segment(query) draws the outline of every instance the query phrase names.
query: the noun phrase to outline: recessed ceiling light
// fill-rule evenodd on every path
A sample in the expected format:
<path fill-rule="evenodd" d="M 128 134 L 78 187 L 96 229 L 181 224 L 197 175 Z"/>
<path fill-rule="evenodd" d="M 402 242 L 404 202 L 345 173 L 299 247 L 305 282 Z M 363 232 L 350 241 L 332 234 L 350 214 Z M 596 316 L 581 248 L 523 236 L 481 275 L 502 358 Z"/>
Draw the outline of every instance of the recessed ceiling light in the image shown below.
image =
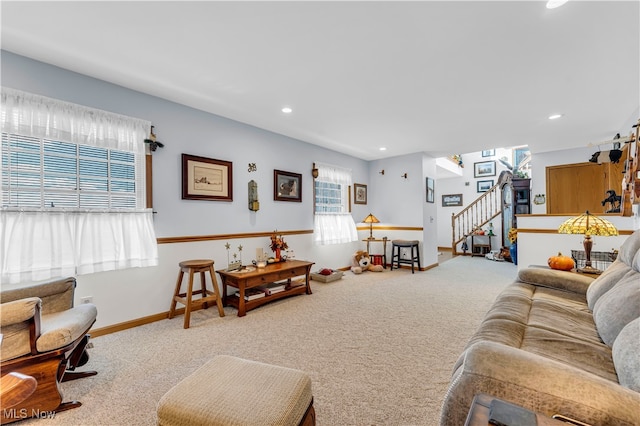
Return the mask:
<path fill-rule="evenodd" d="M 547 8 L 550 9 L 554 9 L 559 7 L 565 4 L 568 0 L 549 0 L 546 5 Z"/>
<path fill-rule="evenodd" d="M 283 113 L 288 114 L 292 112 L 292 108 L 288 107 L 283 107 L 281 110 Z"/>
<path fill-rule="evenodd" d="M 380 151 L 384 151 L 388 148 L 384 147 L 380 147 L 379 149 Z"/>
<path fill-rule="evenodd" d="M 564 115 L 562 114 L 554 114 L 550 116 L 549 115 L 548 119 L 553 120 L 560 118 Z"/>

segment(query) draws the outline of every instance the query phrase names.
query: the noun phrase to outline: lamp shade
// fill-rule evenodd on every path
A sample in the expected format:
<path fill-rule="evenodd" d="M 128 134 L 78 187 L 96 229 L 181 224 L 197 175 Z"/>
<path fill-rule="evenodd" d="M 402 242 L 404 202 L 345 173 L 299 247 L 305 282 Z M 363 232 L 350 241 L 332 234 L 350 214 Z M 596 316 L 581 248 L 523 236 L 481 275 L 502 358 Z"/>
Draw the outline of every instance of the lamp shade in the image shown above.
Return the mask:
<path fill-rule="evenodd" d="M 365 223 L 380 223 L 380 222 L 374 215 L 370 213 L 362 222 Z"/>
<path fill-rule="evenodd" d="M 593 215 L 586 211 L 585 213 L 573 218 L 569 219 L 562 223 L 558 229 L 558 232 L 564 234 L 579 234 L 605 236 L 618 236 L 618 231 L 612 223 L 599 217 Z"/>

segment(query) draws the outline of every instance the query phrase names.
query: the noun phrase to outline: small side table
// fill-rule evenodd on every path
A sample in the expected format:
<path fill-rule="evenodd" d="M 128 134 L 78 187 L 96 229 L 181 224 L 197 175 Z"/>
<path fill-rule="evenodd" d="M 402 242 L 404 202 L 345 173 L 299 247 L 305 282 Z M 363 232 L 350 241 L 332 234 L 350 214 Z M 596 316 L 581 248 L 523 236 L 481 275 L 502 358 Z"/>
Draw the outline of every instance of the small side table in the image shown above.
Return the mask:
<path fill-rule="evenodd" d="M 383 244 L 383 252 L 382 256 L 383 262 L 383 266 L 385 269 L 387 265 L 386 248 L 387 243 L 388 239 L 386 237 L 382 239 L 367 239 L 361 240 L 367 243 L 367 251 L 371 256 L 370 247 L 370 243 L 373 242 L 378 242 Z"/>
<path fill-rule="evenodd" d="M 471 256 L 483 256 L 491 251 L 491 235 L 481 235 L 471 234 Z"/>

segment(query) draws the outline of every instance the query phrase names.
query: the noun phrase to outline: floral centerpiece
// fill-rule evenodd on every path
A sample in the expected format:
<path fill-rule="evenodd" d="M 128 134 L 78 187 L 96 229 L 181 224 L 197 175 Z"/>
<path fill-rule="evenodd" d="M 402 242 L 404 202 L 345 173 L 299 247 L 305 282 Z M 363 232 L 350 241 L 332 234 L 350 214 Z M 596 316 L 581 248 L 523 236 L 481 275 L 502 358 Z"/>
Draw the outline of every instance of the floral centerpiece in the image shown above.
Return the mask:
<path fill-rule="evenodd" d="M 510 242 L 511 243 L 513 244 L 517 242 L 517 229 L 515 228 L 510 228 L 509 232 L 508 233 L 508 238 Z"/>
<path fill-rule="evenodd" d="M 270 238 L 271 240 L 270 247 L 273 252 L 274 250 L 276 260 L 279 261 L 281 257 L 280 251 L 288 249 L 288 245 L 283 239 L 282 235 L 277 235 L 275 230 Z"/>

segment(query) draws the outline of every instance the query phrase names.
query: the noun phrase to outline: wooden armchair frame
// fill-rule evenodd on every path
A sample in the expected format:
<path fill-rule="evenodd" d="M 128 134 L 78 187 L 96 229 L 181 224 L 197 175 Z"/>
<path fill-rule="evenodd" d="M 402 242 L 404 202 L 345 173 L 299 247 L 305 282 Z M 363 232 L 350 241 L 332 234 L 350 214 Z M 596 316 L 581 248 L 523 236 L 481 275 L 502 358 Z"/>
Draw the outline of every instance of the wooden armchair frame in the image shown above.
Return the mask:
<path fill-rule="evenodd" d="M 86 347 L 90 337 L 87 333 L 95 321 L 95 317 L 76 339 L 61 347 L 51 350 L 39 352 L 37 348 L 38 340 L 41 336 L 42 322 L 41 310 L 51 310 L 40 305 L 51 295 L 43 296 L 43 302 L 35 304 L 34 313 L 28 320 L 29 340 L 29 353 L 10 359 L 2 361 L 0 365 L 0 375 L 3 381 L 11 372 L 33 377 L 38 382 L 34 392 L 24 400 L 10 407 L 6 406 L 3 400 L 0 409 L 0 423 L 5 424 L 35 416 L 41 417 L 46 414 L 63 411 L 81 406 L 81 402 L 75 401 L 63 402 L 63 394 L 59 386 L 61 382 L 98 374 L 94 371 L 73 371 L 78 367 L 84 365 L 88 360 Z M 73 286 L 67 285 L 66 293 L 72 293 L 63 297 L 72 301 L 61 302 L 57 300 L 59 306 L 55 309 L 69 310 L 73 309 L 73 290 L 75 286 L 75 280 L 71 279 Z M 25 295 L 33 297 L 28 288 Z M 11 300 L 13 295 L 9 294 L 7 298 Z M 5 292 L 3 292 L 3 302 L 5 302 Z M 59 295 L 52 296 L 60 299 Z"/>

